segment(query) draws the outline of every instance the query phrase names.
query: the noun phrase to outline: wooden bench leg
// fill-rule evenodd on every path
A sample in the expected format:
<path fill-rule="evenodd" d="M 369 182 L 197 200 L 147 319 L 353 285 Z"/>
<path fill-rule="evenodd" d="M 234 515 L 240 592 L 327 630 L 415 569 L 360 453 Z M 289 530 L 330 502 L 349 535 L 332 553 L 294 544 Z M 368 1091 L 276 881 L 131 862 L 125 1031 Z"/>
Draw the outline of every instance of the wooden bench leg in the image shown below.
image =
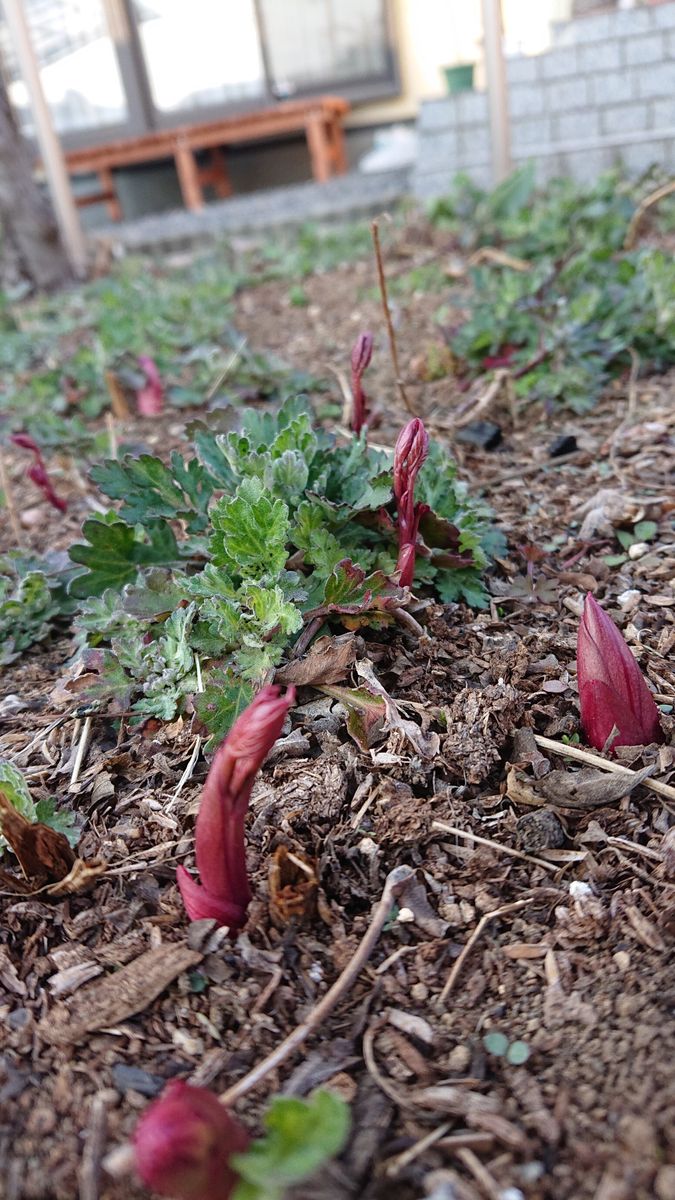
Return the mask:
<path fill-rule="evenodd" d="M 348 166 L 345 143 L 344 131 L 341 119 L 337 118 L 333 118 L 327 125 L 327 131 L 330 144 L 334 171 L 335 174 L 342 174 L 346 173 Z"/>
<path fill-rule="evenodd" d="M 122 209 L 117 195 L 113 173 L 110 168 L 102 168 L 98 172 L 102 192 L 107 193 L 106 205 L 109 216 L 114 221 L 121 221 L 122 217 Z"/>
<path fill-rule="evenodd" d="M 203 193 L 199 178 L 199 173 L 193 152 L 187 145 L 177 144 L 174 149 L 174 158 L 184 204 L 189 211 L 200 211 L 204 207 Z"/>
<path fill-rule="evenodd" d="M 325 182 L 331 177 L 331 153 L 324 120 L 321 114 L 309 114 L 305 125 L 307 142 L 311 161 L 313 177 L 318 182 Z"/>
<path fill-rule="evenodd" d="M 224 154 L 222 150 L 216 147 L 210 151 L 210 155 L 209 180 L 219 198 L 227 198 L 231 196 L 233 191 L 227 168 Z"/>

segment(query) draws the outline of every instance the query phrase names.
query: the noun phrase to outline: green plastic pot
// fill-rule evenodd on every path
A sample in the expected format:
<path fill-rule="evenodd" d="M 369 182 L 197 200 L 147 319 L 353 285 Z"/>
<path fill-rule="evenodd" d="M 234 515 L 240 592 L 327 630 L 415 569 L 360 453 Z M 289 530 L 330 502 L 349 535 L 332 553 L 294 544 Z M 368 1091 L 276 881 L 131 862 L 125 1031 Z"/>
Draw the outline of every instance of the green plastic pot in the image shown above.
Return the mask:
<path fill-rule="evenodd" d="M 452 95 L 473 89 L 474 64 L 462 64 L 443 68 L 443 72 L 448 93 Z"/>

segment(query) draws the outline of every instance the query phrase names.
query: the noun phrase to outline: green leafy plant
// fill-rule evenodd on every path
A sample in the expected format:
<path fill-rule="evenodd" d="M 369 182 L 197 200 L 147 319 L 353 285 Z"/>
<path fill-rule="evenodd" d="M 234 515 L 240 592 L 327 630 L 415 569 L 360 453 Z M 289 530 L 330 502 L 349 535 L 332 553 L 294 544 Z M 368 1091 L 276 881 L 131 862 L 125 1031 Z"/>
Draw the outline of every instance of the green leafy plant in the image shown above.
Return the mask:
<path fill-rule="evenodd" d="M 343 444 L 314 423 L 305 397 L 289 398 L 276 412 L 246 410 L 240 429 L 221 433 L 198 422 L 193 431 L 197 455 L 186 463 L 174 454 L 168 466 L 148 455 L 104 463 L 91 473 L 104 493 L 122 502 L 119 510 L 85 521 L 85 541 L 71 548 L 71 559 L 85 568 L 71 581 L 71 595 L 84 599 L 75 623 L 86 650 L 87 667 L 99 674 L 89 694 L 113 696 L 119 707 L 167 719 L 180 710 L 184 696 L 194 694 L 197 711 L 216 738 L 221 738 L 255 691 L 266 682 L 303 626 L 333 621 L 352 627 L 391 625 L 410 595 L 396 577 L 397 542 L 391 454 L 370 449 L 362 436 Z M 469 499 L 449 457 L 435 445 L 416 482 L 422 515 L 414 588 L 429 587 L 444 599 L 486 603 L 480 573 L 501 544 L 486 507 Z"/>
<path fill-rule="evenodd" d="M 64 834 L 73 847 L 77 844 L 80 834 L 74 813 L 67 809 L 57 809 L 54 801 L 50 797 L 34 802 L 22 774 L 11 762 L 0 760 L 0 790 L 12 806 L 31 823 L 40 822 Z M 4 851 L 8 842 L 0 835 L 0 855 Z"/>
<path fill-rule="evenodd" d="M 617 539 L 626 553 L 614 554 L 605 556 L 604 561 L 611 566 L 619 566 L 628 560 L 631 547 L 642 543 L 652 541 L 657 533 L 658 527 L 655 521 L 643 520 L 635 524 L 631 530 L 625 530 L 619 529 L 615 531 Z"/>
<path fill-rule="evenodd" d="M 523 1041 L 519 1040 L 511 1042 L 506 1035 L 497 1031 L 486 1034 L 483 1038 L 483 1044 L 487 1052 L 491 1055 L 498 1058 L 504 1058 L 506 1062 L 513 1066 L 522 1065 L 529 1059 L 531 1051 L 529 1045 Z"/>
<path fill-rule="evenodd" d="M 53 553 L 41 558 L 16 551 L 0 557 L 0 666 L 5 666 L 16 660 L 30 646 L 45 639 L 53 631 L 59 617 L 74 607 L 64 588 L 74 570 L 63 553 Z"/>
<path fill-rule="evenodd" d="M 245 1152 L 232 1156 L 231 1163 L 242 1179 L 233 1192 L 232 1200 L 281 1200 L 287 1188 L 308 1178 L 343 1148 L 348 1134 L 350 1121 L 348 1106 L 330 1091 L 320 1090 L 306 1101 L 275 1096 L 264 1118 L 265 1134 L 253 1141 Z"/>
<path fill-rule="evenodd" d="M 434 204 L 431 219 L 453 230 L 467 249 L 488 245 L 506 250 L 507 257 L 474 265 L 464 297 L 466 320 L 450 332 L 450 347 L 470 375 L 506 365 L 514 375 L 516 392 L 522 399 L 561 403 L 580 411 L 590 407 L 611 378 L 631 365 L 631 354 L 637 354 L 643 370 L 663 369 L 675 361 L 675 263 L 672 256 L 651 245 L 625 251 L 624 241 L 644 185 L 622 184 L 615 173 L 604 176 L 594 186 L 581 186 L 569 180 L 555 181 L 541 198 L 535 195 L 532 170 L 525 166 L 488 195 L 460 178 L 451 197 Z"/>

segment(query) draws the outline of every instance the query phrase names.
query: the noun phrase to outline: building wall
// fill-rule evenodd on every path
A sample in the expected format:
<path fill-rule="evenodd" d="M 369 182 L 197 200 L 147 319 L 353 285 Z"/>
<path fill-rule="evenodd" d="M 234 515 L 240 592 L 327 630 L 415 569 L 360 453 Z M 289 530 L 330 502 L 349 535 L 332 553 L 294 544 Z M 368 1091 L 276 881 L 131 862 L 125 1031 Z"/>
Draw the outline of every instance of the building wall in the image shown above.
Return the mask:
<path fill-rule="evenodd" d="M 461 63 L 476 63 L 475 77 L 479 86 L 484 78 L 482 40 L 482 0 L 391 0 L 392 25 L 401 79 L 401 94 L 391 100 L 358 106 L 348 120 L 348 126 L 373 125 L 416 119 L 422 100 L 441 97 L 447 93 L 442 68 Z M 551 23 L 570 15 L 572 0 L 502 0 L 505 45 L 513 52 L 536 53 L 551 45 Z"/>
<path fill-rule="evenodd" d="M 675 1 L 658 5 L 598 14 L 555 25 L 553 49 L 536 56 L 517 55 L 508 61 L 509 100 L 514 166 L 534 159 L 540 183 L 561 174 L 589 180 L 614 165 L 622 164 L 630 173 L 639 174 L 655 162 L 669 170 L 675 169 Z M 455 173 L 466 172 L 481 186 L 489 186 L 492 180 L 487 98 L 485 92 L 477 91 L 423 104 L 419 121 L 420 143 L 413 184 L 417 197 L 424 198 L 445 194 Z"/>

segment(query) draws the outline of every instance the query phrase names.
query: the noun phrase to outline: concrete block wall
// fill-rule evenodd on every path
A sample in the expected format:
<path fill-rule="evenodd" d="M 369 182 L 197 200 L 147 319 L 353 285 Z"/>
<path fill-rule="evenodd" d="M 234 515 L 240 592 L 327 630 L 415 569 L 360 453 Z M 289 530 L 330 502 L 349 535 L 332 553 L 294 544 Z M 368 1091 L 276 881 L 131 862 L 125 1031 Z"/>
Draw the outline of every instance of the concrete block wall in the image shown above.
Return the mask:
<path fill-rule="evenodd" d="M 507 61 L 513 156 L 515 166 L 534 159 L 540 183 L 564 174 L 588 181 L 612 166 L 622 164 L 630 173 L 639 174 L 654 163 L 675 172 L 675 0 L 658 5 L 589 16 L 555 25 L 552 48 L 542 55 L 514 57 Z M 489 124 L 486 93 L 472 92 L 423 103 L 418 121 L 419 150 L 413 177 L 414 194 L 423 199 L 446 194 L 456 172 L 466 172 L 479 186 L 488 187 L 491 183 Z"/>

